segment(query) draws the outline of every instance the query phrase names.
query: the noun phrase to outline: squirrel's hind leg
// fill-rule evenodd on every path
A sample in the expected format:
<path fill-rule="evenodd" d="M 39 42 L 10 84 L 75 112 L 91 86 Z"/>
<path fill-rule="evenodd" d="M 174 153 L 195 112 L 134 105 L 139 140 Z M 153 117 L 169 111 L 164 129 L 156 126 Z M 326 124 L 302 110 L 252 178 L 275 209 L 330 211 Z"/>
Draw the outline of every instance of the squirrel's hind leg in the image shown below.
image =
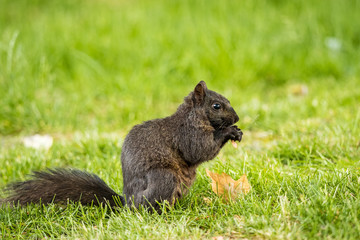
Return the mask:
<path fill-rule="evenodd" d="M 176 177 L 173 173 L 167 170 L 163 169 L 154 169 L 149 171 L 146 175 L 146 186 L 145 190 L 137 191 L 139 192 L 134 191 L 134 193 L 127 201 L 129 205 L 133 205 L 137 208 L 141 205 L 148 209 L 148 210 L 152 211 L 153 209 L 160 213 L 161 209 L 159 203 L 166 201 L 170 204 L 173 205 L 176 200 L 181 196 Z"/>

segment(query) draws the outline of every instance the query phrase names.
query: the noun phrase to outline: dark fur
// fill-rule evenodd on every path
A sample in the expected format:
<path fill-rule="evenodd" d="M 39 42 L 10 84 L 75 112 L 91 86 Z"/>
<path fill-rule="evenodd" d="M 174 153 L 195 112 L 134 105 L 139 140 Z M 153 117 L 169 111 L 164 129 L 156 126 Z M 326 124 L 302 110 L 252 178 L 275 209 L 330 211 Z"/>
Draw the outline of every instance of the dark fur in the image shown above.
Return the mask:
<path fill-rule="evenodd" d="M 34 172 L 32 175 L 32 179 L 26 181 L 13 183 L 7 186 L 6 190 L 11 192 L 11 196 L 6 199 L 6 202 L 24 205 L 28 203 L 49 203 L 53 202 L 66 204 L 68 200 L 73 201 L 81 201 L 82 204 L 87 205 L 98 205 L 102 203 L 108 203 L 112 206 L 118 205 L 117 200 L 124 204 L 125 202 L 123 197 L 117 194 L 110 188 L 106 184 L 106 183 L 97 176 L 80 170 L 62 169 L 55 169 L 41 172 Z"/>
<path fill-rule="evenodd" d="M 126 137 L 123 145 L 121 158 L 124 184 L 124 194 L 127 204 L 137 206 L 142 205 L 146 207 L 151 206 L 159 210 L 158 202 L 167 201 L 172 204 L 178 199 L 184 196 L 195 180 L 196 168 L 203 162 L 213 159 L 228 140 L 241 141 L 242 133 L 240 129 L 234 125 L 239 119 L 237 115 L 227 99 L 219 94 L 207 89 L 205 82 L 201 81 L 185 99 L 174 114 L 165 118 L 148 121 L 134 127 Z M 118 197 L 123 205 L 125 200 L 108 187 L 102 180 L 95 175 L 75 170 L 68 170 L 58 169 L 45 172 L 35 172 L 32 180 L 15 183 L 9 186 L 12 193 L 4 202 L 12 202 L 22 204 L 42 202 L 42 203 L 74 201 L 79 201 L 83 204 L 97 204 L 107 202 L 112 206 L 116 205 L 112 197 Z M 215 109 L 213 104 L 220 104 L 221 108 Z"/>

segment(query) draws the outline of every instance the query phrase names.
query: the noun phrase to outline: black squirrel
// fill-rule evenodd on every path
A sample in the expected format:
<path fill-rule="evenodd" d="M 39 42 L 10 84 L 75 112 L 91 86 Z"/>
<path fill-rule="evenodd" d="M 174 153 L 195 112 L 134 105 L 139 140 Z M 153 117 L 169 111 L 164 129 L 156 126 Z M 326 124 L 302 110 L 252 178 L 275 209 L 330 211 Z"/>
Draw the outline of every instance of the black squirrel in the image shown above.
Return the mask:
<path fill-rule="evenodd" d="M 120 200 L 122 205 L 137 206 L 142 205 L 146 208 L 160 211 L 159 203 L 167 201 L 171 204 L 185 195 L 195 180 L 196 169 L 201 163 L 213 159 L 228 140 L 241 141 L 243 132 L 234 124 L 240 119 L 227 99 L 221 95 L 208 89 L 205 82 L 201 80 L 189 95 L 184 98 L 184 103 L 180 105 L 174 114 L 166 118 L 147 121 L 133 127 L 126 137 L 122 147 L 121 159 L 123 178 L 123 197 L 116 193 L 102 180 L 97 176 L 80 170 L 64 169 L 52 169 L 40 172 L 34 172 L 30 180 L 10 184 L 5 188 L 10 192 L 10 196 L 0 201 L 0 205 L 5 203 L 25 205 L 29 203 L 65 203 L 69 201 L 75 202 L 79 201 L 84 205 L 97 205 L 106 203 L 113 207 L 118 206 Z"/>

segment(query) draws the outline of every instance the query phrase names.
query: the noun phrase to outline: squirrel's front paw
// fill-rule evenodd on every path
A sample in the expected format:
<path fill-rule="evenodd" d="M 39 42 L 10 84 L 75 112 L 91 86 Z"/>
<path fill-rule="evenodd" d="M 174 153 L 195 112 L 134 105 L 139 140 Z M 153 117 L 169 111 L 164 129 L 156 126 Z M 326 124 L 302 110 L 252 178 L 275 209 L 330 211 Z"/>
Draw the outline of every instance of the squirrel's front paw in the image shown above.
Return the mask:
<path fill-rule="evenodd" d="M 228 134 L 230 140 L 239 141 L 241 141 L 243 133 L 243 132 L 235 125 L 228 127 L 229 131 L 228 129 L 229 133 Z"/>

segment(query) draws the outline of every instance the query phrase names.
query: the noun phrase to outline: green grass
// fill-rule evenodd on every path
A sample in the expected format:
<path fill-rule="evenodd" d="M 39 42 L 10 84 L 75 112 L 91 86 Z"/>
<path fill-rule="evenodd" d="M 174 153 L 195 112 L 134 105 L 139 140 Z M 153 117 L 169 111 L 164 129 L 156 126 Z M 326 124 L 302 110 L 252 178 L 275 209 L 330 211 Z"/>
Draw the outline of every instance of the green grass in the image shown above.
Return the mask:
<path fill-rule="evenodd" d="M 186 1 L 40 0 L 0 0 L 0 188 L 12 181 L 25 179 L 32 170 L 41 170 L 50 167 L 73 167 L 96 173 L 118 192 L 123 191 L 120 159 L 122 140 L 132 126 L 146 120 L 170 115 L 199 80 L 205 80 L 210 88 L 228 97 L 240 117 L 239 125 L 244 131 L 244 138 L 237 150 L 227 145 L 216 159 L 201 166 L 196 181 L 189 194 L 179 204 L 162 215 L 150 214 L 141 210 L 134 212 L 124 209 L 114 213 L 105 208 L 85 207 L 75 204 L 64 206 L 31 206 L 13 209 L 0 209 L 0 238 L 31 239 L 49 238 L 94 239 L 210 239 L 214 237 L 260 239 L 360 239 L 360 233 L 360 27 L 360 0 L 339 1 L 199 1 Z M 237 178 L 246 173 L 252 186 L 250 194 L 230 204 L 224 204 L 210 189 L 210 181 L 205 173 L 205 168 Z M 46 152 L 23 147 L 22 137 L 36 133 L 53 135 L 55 144 Z M 308 87 L 308 93 L 298 95 L 294 94 L 300 83 Z"/>

